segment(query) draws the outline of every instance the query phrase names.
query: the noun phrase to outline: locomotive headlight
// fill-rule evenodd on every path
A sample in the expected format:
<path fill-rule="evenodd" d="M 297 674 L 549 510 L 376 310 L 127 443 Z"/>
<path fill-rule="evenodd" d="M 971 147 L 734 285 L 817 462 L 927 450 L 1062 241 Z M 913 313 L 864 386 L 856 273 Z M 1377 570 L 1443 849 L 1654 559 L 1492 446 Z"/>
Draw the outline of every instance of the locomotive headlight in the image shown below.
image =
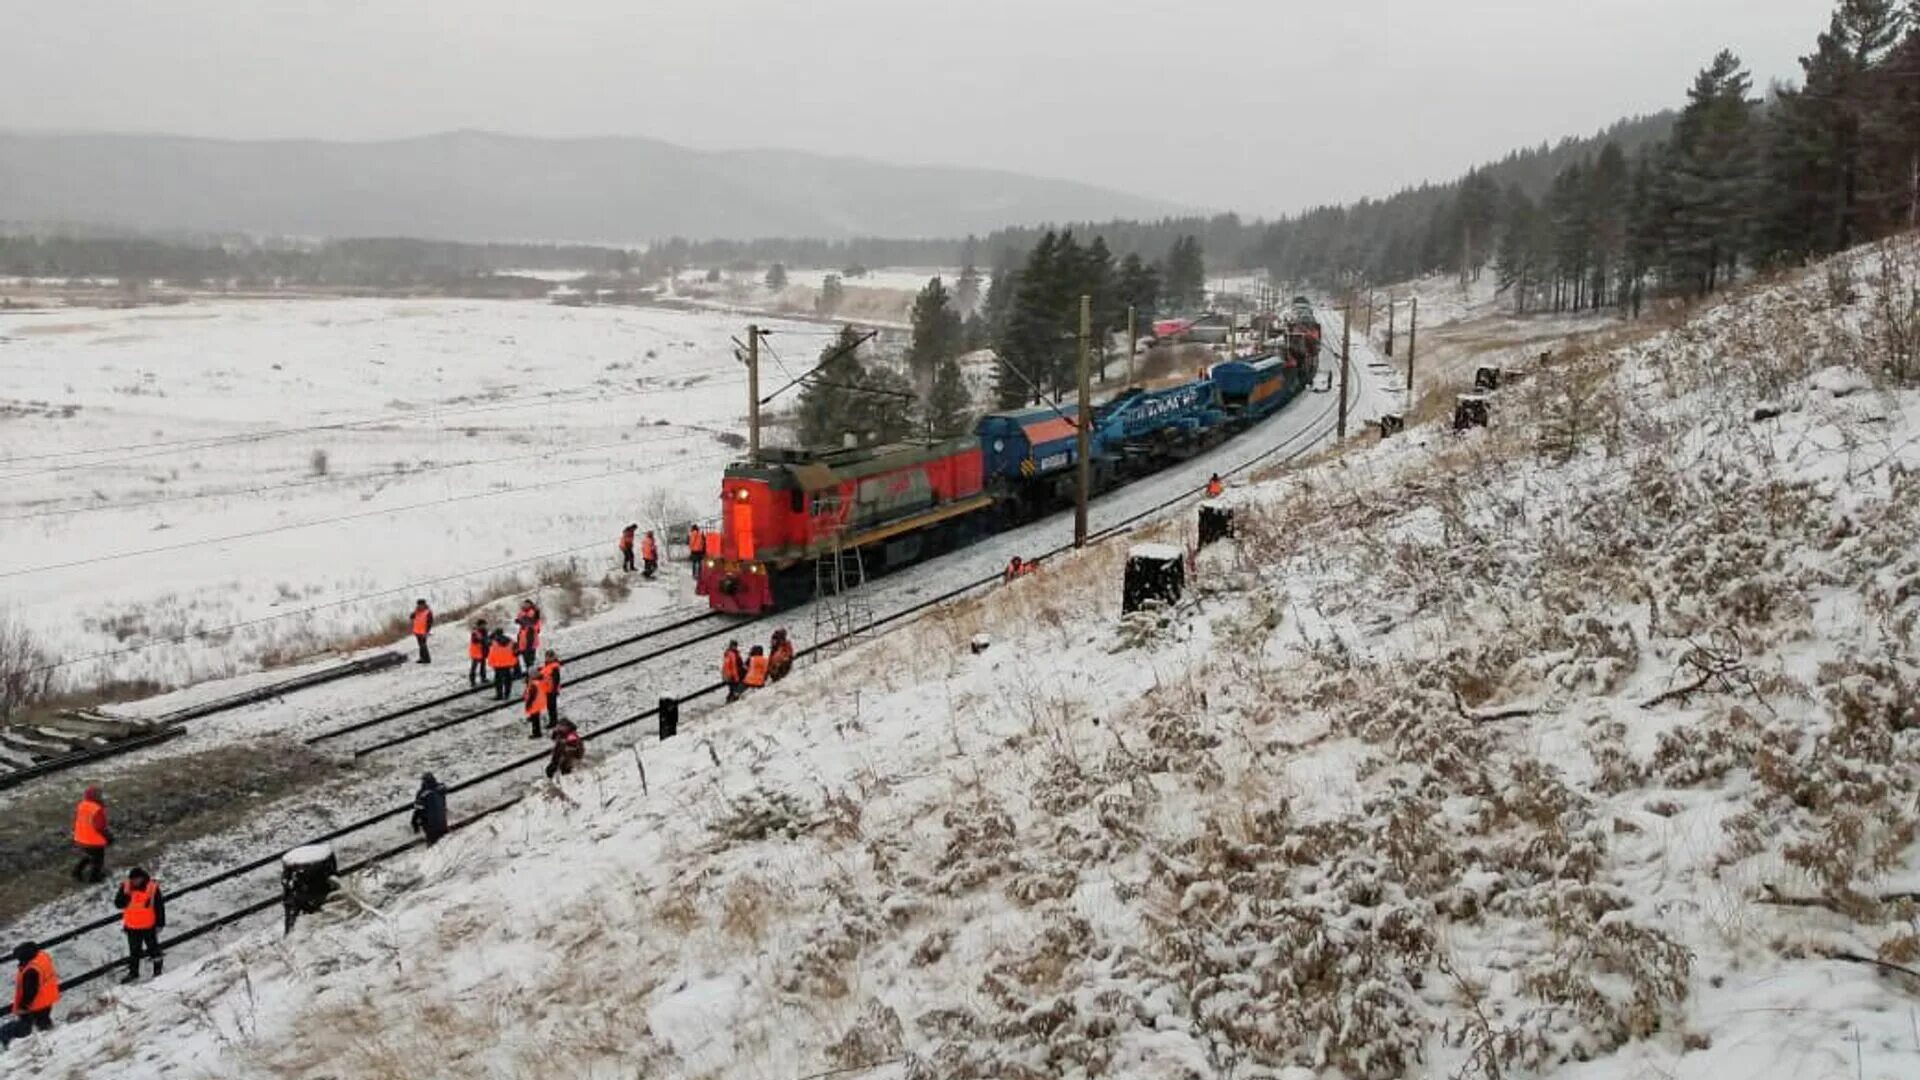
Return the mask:
<path fill-rule="evenodd" d="M 746 501 L 748 498 L 748 492 L 744 489 L 738 489 L 736 493 L 737 500 Z"/>

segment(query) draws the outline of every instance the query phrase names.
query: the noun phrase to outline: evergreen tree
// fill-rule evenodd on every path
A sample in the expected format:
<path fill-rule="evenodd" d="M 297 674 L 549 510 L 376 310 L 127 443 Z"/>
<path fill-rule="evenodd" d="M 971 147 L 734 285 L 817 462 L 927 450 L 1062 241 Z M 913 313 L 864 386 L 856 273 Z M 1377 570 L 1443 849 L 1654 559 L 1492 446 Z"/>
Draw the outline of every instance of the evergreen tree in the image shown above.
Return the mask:
<path fill-rule="evenodd" d="M 1672 285 L 1697 293 L 1711 293 L 1730 276 L 1751 241 L 1754 144 L 1753 102 L 1748 96 L 1752 81 L 1733 52 L 1723 51 L 1695 78 L 1686 106 L 1676 124 L 1671 153 L 1671 211 L 1667 223 L 1662 277 Z"/>
<path fill-rule="evenodd" d="M 1126 307 L 1130 305 L 1134 309 L 1135 336 L 1150 334 L 1158 311 L 1157 305 L 1161 289 L 1160 277 L 1157 268 L 1144 262 L 1137 253 L 1129 253 L 1121 262 L 1116 286 L 1123 321 Z M 1137 343 L 1129 341 L 1130 348 Z"/>
<path fill-rule="evenodd" d="M 861 333 L 849 324 L 823 349 L 815 370 L 802 386 L 796 409 L 800 442 L 806 447 L 831 448 L 840 446 L 847 432 L 860 433 L 861 426 L 854 404 L 856 393 L 848 388 L 864 385 L 865 368 L 857 354 Z"/>
<path fill-rule="evenodd" d="M 1164 270 L 1164 301 L 1169 311 L 1189 313 L 1200 311 L 1205 302 L 1205 268 L 1202 250 L 1198 239 L 1190 234 L 1176 239 L 1168 254 Z"/>
<path fill-rule="evenodd" d="M 815 300 L 816 314 L 831 315 L 837 311 L 844 299 L 844 289 L 839 275 L 829 273 L 824 277 L 821 289 Z"/>
<path fill-rule="evenodd" d="M 917 295 L 912 311 L 912 339 L 907 355 L 908 366 L 916 381 L 930 387 L 939 364 L 958 355 L 963 345 L 963 329 L 960 317 L 953 309 L 952 300 L 939 276 L 934 276 Z"/>
<path fill-rule="evenodd" d="M 1008 281 L 1006 307 L 996 338 L 995 396 L 1000 408 L 1011 408 L 1039 398 L 1041 385 L 1050 377 L 1058 318 L 1051 305 L 1060 237 L 1050 230 L 1040 237 L 1017 273 L 1002 276 L 997 273 L 990 287 L 990 296 L 1002 280 Z"/>
<path fill-rule="evenodd" d="M 850 434 L 858 444 L 895 441 L 911 433 L 911 391 L 905 379 L 882 364 L 864 364 L 857 350 L 863 333 L 847 324 L 823 350 L 817 366 L 805 379 L 796 409 L 801 444 L 815 448 L 838 448 Z"/>
<path fill-rule="evenodd" d="M 958 314 L 964 318 L 976 314 L 981 303 L 980 274 L 972 262 L 968 261 L 964 266 L 953 290 L 952 305 Z"/>
<path fill-rule="evenodd" d="M 1529 310 L 1544 270 L 1539 254 L 1540 214 L 1532 199 L 1516 183 L 1504 193 L 1497 257 L 1498 287 L 1512 297 L 1515 312 L 1523 314 Z"/>
<path fill-rule="evenodd" d="M 942 438 L 960 435 L 970 430 L 973 419 L 972 408 L 973 404 L 958 362 L 950 358 L 939 363 L 926 406 L 927 427 L 934 437 Z"/>
<path fill-rule="evenodd" d="M 766 288 L 771 291 L 777 292 L 786 288 L 789 280 L 787 270 L 782 262 L 774 262 L 765 275 L 764 282 Z"/>

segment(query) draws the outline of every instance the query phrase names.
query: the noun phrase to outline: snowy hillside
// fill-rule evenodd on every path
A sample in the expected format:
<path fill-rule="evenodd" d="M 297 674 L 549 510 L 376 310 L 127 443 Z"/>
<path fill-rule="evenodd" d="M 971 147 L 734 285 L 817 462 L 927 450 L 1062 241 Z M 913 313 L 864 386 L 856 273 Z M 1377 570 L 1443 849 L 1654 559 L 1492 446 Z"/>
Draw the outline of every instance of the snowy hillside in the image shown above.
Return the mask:
<path fill-rule="evenodd" d="M 20 1049 L 37 1076 L 482 1076 L 1143 1078 L 1646 1077 L 1904 1078 L 1920 1074 L 1916 1035 L 1920 684 L 1920 409 L 1915 248 L 1852 255 L 1852 268 L 1748 290 L 1675 325 L 1616 328 L 1515 377 L 1491 402 L 1491 427 L 1458 437 L 1431 426 L 1345 448 L 1230 491 L 1239 537 L 1200 553 L 1187 600 L 1162 616 L 1119 618 L 1123 542 L 1098 546 L 818 664 L 660 743 L 625 751 L 428 851 L 356 880 L 356 895 L 282 939 L 267 931 L 90 1007 Z M 1909 365 L 1903 388 L 1882 367 L 1898 356 Z M 1149 536 L 1182 542 L 1192 521 Z"/>

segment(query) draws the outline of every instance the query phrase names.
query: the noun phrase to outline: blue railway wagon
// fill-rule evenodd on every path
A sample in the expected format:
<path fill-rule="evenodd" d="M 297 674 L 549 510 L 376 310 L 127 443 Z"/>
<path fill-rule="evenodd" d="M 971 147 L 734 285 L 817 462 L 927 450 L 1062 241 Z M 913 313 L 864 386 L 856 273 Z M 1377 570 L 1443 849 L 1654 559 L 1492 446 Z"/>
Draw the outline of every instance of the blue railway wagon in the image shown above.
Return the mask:
<path fill-rule="evenodd" d="M 1059 474 L 1071 469 L 1077 460 L 1077 407 L 1042 405 L 988 414 L 978 421 L 975 431 L 983 449 L 983 472 L 987 478 L 1018 482 Z"/>
<path fill-rule="evenodd" d="M 1303 380 L 1299 373 L 1298 362 L 1284 355 L 1275 354 L 1258 358 L 1238 359 L 1215 365 L 1211 372 L 1222 408 L 1246 421 L 1257 420 L 1272 413 L 1289 401 Z"/>

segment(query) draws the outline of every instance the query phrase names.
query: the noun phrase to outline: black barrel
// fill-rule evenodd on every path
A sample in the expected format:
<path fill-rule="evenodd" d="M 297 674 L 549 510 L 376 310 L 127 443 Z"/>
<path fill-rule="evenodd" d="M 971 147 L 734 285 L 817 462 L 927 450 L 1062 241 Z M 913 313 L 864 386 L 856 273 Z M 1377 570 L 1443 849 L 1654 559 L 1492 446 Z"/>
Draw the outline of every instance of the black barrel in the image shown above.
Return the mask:
<path fill-rule="evenodd" d="M 1180 599 L 1184 586 L 1184 554 L 1179 548 L 1162 544 L 1143 544 L 1135 547 L 1129 552 L 1123 588 L 1123 612 L 1134 612 L 1153 599 L 1170 604 Z"/>
<path fill-rule="evenodd" d="M 1389 413 L 1381 415 L 1378 420 L 1380 435 L 1382 440 L 1404 431 L 1405 425 L 1405 418 L 1399 414 Z"/>
<path fill-rule="evenodd" d="M 1198 546 L 1204 547 L 1218 540 L 1229 538 L 1233 535 L 1233 512 L 1231 508 L 1212 504 L 1202 504 L 1198 511 Z"/>
<path fill-rule="evenodd" d="M 677 734 L 678 711 L 678 700 L 671 697 L 660 697 L 658 704 L 658 734 L 661 741 L 670 738 Z"/>
<path fill-rule="evenodd" d="M 1486 427 L 1489 420 L 1488 400 L 1484 397 L 1473 395 L 1460 395 L 1457 399 L 1452 425 L 1455 432 L 1461 432 L 1473 427 Z"/>
<path fill-rule="evenodd" d="M 1478 367 L 1475 374 L 1474 383 L 1475 391 L 1490 392 L 1498 390 L 1501 377 L 1501 369 L 1496 367 L 1484 367 Z"/>
<path fill-rule="evenodd" d="M 285 914 L 285 931 L 290 932 L 298 915 L 317 912 L 335 889 L 334 879 L 338 872 L 336 857 L 330 844 L 313 844 L 294 849 L 282 855 L 282 897 Z"/>

